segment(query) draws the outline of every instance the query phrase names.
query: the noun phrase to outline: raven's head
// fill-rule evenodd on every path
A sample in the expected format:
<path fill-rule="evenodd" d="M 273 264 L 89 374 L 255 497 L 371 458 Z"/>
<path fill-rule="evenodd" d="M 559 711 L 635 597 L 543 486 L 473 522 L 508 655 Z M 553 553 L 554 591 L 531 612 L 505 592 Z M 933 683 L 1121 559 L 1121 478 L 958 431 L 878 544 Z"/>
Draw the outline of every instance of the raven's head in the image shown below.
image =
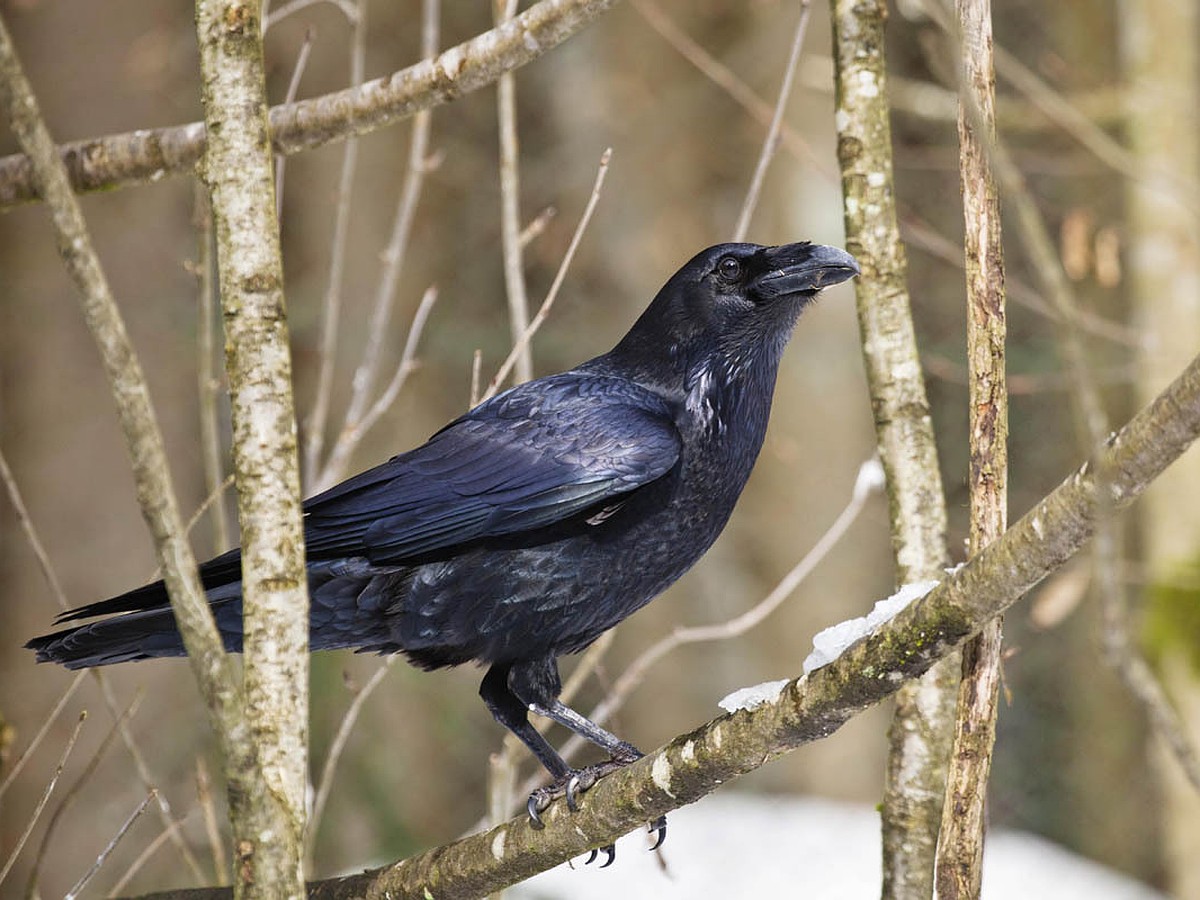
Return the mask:
<path fill-rule="evenodd" d="M 799 313 L 823 289 L 859 274 L 859 265 L 847 252 L 833 247 L 803 242 L 773 247 L 744 243 L 718 244 L 697 254 L 666 283 L 651 304 L 609 357 L 644 377 L 666 385 L 685 385 L 701 370 L 722 370 L 728 378 L 753 368 L 771 379 Z"/>

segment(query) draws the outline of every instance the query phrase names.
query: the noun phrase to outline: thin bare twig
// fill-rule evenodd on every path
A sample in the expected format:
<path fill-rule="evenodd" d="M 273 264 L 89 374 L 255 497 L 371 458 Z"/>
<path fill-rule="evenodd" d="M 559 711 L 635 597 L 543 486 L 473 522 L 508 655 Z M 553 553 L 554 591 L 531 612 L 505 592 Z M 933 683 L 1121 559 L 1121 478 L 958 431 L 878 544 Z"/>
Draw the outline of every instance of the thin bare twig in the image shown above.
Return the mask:
<path fill-rule="evenodd" d="M 351 396 L 339 435 L 314 484 L 314 490 L 320 490 L 331 485 L 342 477 L 351 455 L 361 439 L 363 432 L 361 425 L 383 365 L 383 354 L 399 281 L 409 245 L 412 229 L 426 174 L 430 170 L 429 141 L 432 113 L 426 110 L 417 114 L 413 121 L 406 172 L 388 244 L 382 254 L 383 264 L 363 354 L 353 377 Z M 426 60 L 432 59 L 437 53 L 439 5 L 438 0 L 423 0 L 422 52 Z"/>
<path fill-rule="evenodd" d="M 299 50 L 292 74 L 286 93 L 284 102 L 289 104 L 295 101 L 303 75 L 306 69 L 315 38 L 316 30 L 311 26 L 306 29 L 303 41 Z M 284 187 L 286 168 L 286 155 L 277 152 L 274 159 L 275 171 L 276 216 L 282 219 Z"/>
<path fill-rule="evenodd" d="M 2 448 L 0 448 L 0 479 L 3 483 L 22 530 L 46 581 L 63 611 L 69 607 L 64 590 L 35 527 Z"/>
<path fill-rule="evenodd" d="M 197 370 L 202 459 L 206 492 L 212 503 L 212 530 L 214 551 L 222 552 L 229 547 L 228 513 L 223 486 L 223 459 L 219 420 L 220 380 L 215 372 L 216 322 L 216 299 L 211 211 L 206 191 L 201 181 L 197 178 L 194 183 L 193 221 L 196 232 L 197 259 L 193 268 L 198 282 Z"/>
<path fill-rule="evenodd" d="M 810 0 L 800 0 L 800 14 L 783 80 L 767 134 L 749 187 L 740 212 L 732 240 L 736 242 L 743 242 L 748 232 L 750 220 L 756 207 L 767 170 L 779 146 L 783 120 L 799 61 L 810 13 Z"/>
<path fill-rule="evenodd" d="M 110 729 L 80 775 L 67 791 L 53 813 L 44 832 L 27 882 L 26 897 L 35 897 L 43 863 L 48 852 L 59 823 L 83 788 L 91 778 L 119 733 L 122 726 L 134 715 L 144 696 L 144 691 L 139 689 L 133 700 Z M 147 796 L 152 797 L 156 789 L 151 789 Z"/>
<path fill-rule="evenodd" d="M 155 790 L 155 779 L 128 723 L 119 721 L 118 728 L 123 743 L 133 762 L 140 782 L 146 790 L 155 792 L 155 801 L 160 820 L 179 855 L 184 861 L 192 875 L 198 881 L 204 881 L 204 875 L 198 860 L 177 826 L 179 822 L 176 818 L 164 792 Z M 119 714 L 120 706 L 109 677 L 99 669 L 90 670 L 99 685 L 107 707 L 116 718 Z"/>
<path fill-rule="evenodd" d="M 113 886 L 109 892 L 109 896 L 120 896 L 128 884 L 161 846 L 181 829 L 195 811 L 191 810 L 180 819 L 172 821 L 139 855 Z"/>
<path fill-rule="evenodd" d="M 224 477 L 202 501 L 186 522 L 186 531 L 191 532 L 207 511 L 215 505 L 234 484 L 235 476 L 231 473 Z M 218 546 L 218 550 L 227 548 Z"/>
<path fill-rule="evenodd" d="M 1074 390 L 1070 374 L 1062 371 L 1043 372 L 1017 373 L 1009 372 L 1007 377 L 1008 387 L 1007 393 L 1010 397 Z M 967 368 L 955 361 L 935 353 L 926 353 L 922 359 L 922 365 L 928 376 L 956 385 L 964 386 L 968 384 Z M 1094 374 L 1099 385 L 1129 385 L 1136 379 L 1136 363 L 1130 362 L 1125 364 L 1095 369 Z"/>
<path fill-rule="evenodd" d="M 64 900 L 74 900 L 82 891 L 87 884 L 98 872 L 121 840 L 144 811 L 154 798 L 155 791 L 151 791 L 141 802 L 126 820 L 118 831 L 102 851 L 89 869 L 64 896 Z"/>
<path fill-rule="evenodd" d="M 474 408 L 480 401 L 480 393 L 482 373 L 482 349 L 476 348 L 473 353 L 470 385 L 469 404 L 469 408 Z"/>
<path fill-rule="evenodd" d="M 417 369 L 416 351 L 427 321 L 438 296 L 437 286 L 430 286 L 424 293 L 412 320 L 400 360 L 391 381 L 362 419 L 357 428 L 359 436 L 364 435 L 372 429 L 379 419 L 394 403 L 410 374 Z"/>
<path fill-rule="evenodd" d="M 196 760 L 196 785 L 198 802 L 203 815 L 205 830 L 208 840 L 213 863 L 216 883 L 221 883 L 228 877 L 228 871 L 223 842 L 218 824 L 218 820 L 208 770 L 203 758 L 198 756 Z"/>
<path fill-rule="evenodd" d="M 37 748 L 48 733 L 52 725 L 80 684 L 86 672 L 81 670 L 72 679 L 66 690 L 62 694 L 29 744 L 17 759 L 0 785 L 0 799 L 14 782 L 26 763 L 33 755 Z"/>
<path fill-rule="evenodd" d="M 769 128 L 774 116 L 773 108 L 739 77 L 689 36 L 652 0 L 630 0 L 630 4 L 656 32 L 689 62 L 747 111 L 763 126 Z M 784 147 L 795 157 L 832 179 L 836 174 L 829 166 L 825 157 L 817 153 L 801 134 L 785 123 L 781 125 L 780 139 Z"/>
<path fill-rule="evenodd" d="M 393 654 L 382 661 L 362 688 L 356 693 L 343 716 L 328 752 L 317 785 L 317 789 L 310 816 L 307 837 L 306 864 L 311 867 L 320 827 L 331 791 L 335 774 L 351 733 L 367 700 L 381 683 L 388 672 L 399 657 Z"/>
<path fill-rule="evenodd" d="M 339 180 L 327 286 L 322 307 L 323 311 L 318 348 L 319 367 L 318 380 L 312 409 L 306 421 L 304 480 L 311 493 L 311 482 L 317 478 L 321 461 L 332 393 L 342 296 L 342 281 L 346 262 L 354 180 L 357 169 L 358 151 L 358 136 L 352 136 L 345 141 Z M 350 41 L 350 84 L 355 87 L 360 86 L 365 77 L 366 39 L 366 0 L 357 0 Z"/>
<path fill-rule="evenodd" d="M 541 211 L 537 216 L 526 225 L 519 235 L 519 244 L 522 249 L 526 248 L 531 242 L 544 233 L 549 223 L 557 214 L 556 207 L 548 206 Z"/>
<path fill-rule="evenodd" d="M 519 156 L 515 76 L 508 71 L 497 80 L 497 107 L 499 126 L 499 159 L 500 215 L 504 273 L 511 335 L 514 348 L 520 348 L 515 360 L 515 381 L 520 382 L 530 380 L 533 371 L 530 341 L 520 341 L 529 324 L 528 298 L 524 270 L 521 235 Z M 493 0 L 494 18 L 497 27 L 513 19 L 517 6 L 516 0 Z"/>
<path fill-rule="evenodd" d="M 328 3 L 338 9 L 352 25 L 359 26 L 361 19 L 362 5 L 351 0 L 292 0 L 286 3 L 277 10 L 268 11 L 264 2 L 264 32 L 268 30 L 283 19 L 304 9 L 322 3 Z"/>
<path fill-rule="evenodd" d="M 565 278 L 568 269 L 598 201 L 612 155 L 612 151 L 609 147 L 602 155 L 593 189 L 567 250 L 546 296 L 534 317 L 518 337 L 508 356 L 492 378 L 481 400 L 487 400 L 496 394 L 524 349 L 547 317 Z"/>
<path fill-rule="evenodd" d="M 66 744 L 55 770 L 25 828 L 14 847 L 4 867 L 0 871 L 0 883 L 1 885 L 10 872 L 31 834 L 64 770 L 68 758 L 76 743 L 87 716 L 87 711 L 83 710 L 80 714 L 76 725 Z"/>
<path fill-rule="evenodd" d="M 938 259 L 960 270 L 964 268 L 961 250 L 953 241 L 938 232 L 928 223 L 908 210 L 902 213 L 901 228 L 906 244 L 923 250 Z M 1137 350 L 1145 350 L 1146 339 L 1134 329 L 1122 323 L 1108 319 L 1089 310 L 1078 310 L 1077 325 L 1089 334 Z M 1040 291 L 1018 278 L 1006 276 L 1006 291 L 1009 298 L 1038 314 L 1057 322 L 1060 316 L 1055 308 L 1044 299 Z"/>

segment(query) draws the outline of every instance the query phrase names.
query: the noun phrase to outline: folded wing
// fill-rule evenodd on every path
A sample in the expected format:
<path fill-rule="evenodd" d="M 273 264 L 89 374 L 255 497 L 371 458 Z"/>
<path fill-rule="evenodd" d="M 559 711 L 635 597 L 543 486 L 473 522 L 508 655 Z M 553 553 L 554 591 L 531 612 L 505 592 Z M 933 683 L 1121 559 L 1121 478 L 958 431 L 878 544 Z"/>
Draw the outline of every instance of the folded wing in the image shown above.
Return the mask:
<path fill-rule="evenodd" d="M 535 391 L 517 387 L 475 408 L 434 435 L 429 441 L 308 500 L 304 505 L 307 557 L 310 562 L 357 557 L 378 565 L 406 565 L 476 541 L 536 531 L 584 514 L 602 523 L 604 509 L 669 473 L 679 460 L 682 444 L 666 399 L 627 380 L 575 372 L 540 380 Z M 162 607 L 168 600 L 161 581 L 121 595 L 67 612 L 59 621 Z M 202 581 L 208 591 L 241 579 L 240 551 L 234 549 L 200 566 Z"/>

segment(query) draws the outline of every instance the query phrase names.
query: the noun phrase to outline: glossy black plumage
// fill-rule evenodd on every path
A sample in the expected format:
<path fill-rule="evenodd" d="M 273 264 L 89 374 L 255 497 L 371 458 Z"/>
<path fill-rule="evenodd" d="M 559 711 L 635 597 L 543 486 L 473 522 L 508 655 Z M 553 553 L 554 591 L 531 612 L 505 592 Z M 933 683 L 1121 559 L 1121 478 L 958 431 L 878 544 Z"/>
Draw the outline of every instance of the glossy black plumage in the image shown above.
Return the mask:
<path fill-rule="evenodd" d="M 616 348 L 568 372 L 525 383 L 488 401 L 451 423 L 422 445 L 312 498 L 305 505 L 313 648 L 403 653 L 425 669 L 474 661 L 492 666 L 480 691 L 496 718 L 520 736 L 560 782 L 575 775 L 525 720 L 527 709 L 545 713 L 608 749 L 623 764 L 638 752 L 558 703 L 557 656 L 578 651 L 659 594 L 700 558 L 722 530 L 745 483 L 764 439 L 780 357 L 799 313 L 821 288 L 857 274 L 857 264 L 841 250 L 804 243 L 771 248 L 748 244 L 722 244 L 698 254 L 673 276 Z M 75 668 L 183 653 L 161 581 L 63 615 L 62 621 L 108 616 L 28 642 L 39 658 Z M 234 550 L 204 564 L 200 572 L 225 643 L 233 651 L 241 647 L 240 555 Z"/>

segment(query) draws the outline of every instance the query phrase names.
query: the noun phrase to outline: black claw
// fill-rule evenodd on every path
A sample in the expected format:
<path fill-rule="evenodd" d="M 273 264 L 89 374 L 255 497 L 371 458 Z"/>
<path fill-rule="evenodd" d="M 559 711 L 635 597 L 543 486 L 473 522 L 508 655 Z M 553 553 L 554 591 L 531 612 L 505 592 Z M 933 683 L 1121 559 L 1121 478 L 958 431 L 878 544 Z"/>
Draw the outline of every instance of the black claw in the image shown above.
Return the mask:
<path fill-rule="evenodd" d="M 568 809 L 572 812 L 578 812 L 578 807 L 577 797 L 583 788 L 578 771 L 570 776 L 566 783 L 565 790 L 565 796 Z"/>
<path fill-rule="evenodd" d="M 607 867 L 613 863 L 615 859 L 615 844 L 610 844 L 600 849 L 607 854 L 607 860 L 599 867 L 602 869 Z"/>
<path fill-rule="evenodd" d="M 657 832 L 657 837 L 654 843 L 650 848 L 651 852 L 659 849 L 665 841 L 667 833 L 667 822 L 665 816 L 661 816 L 656 820 L 648 825 L 649 832 Z"/>
<path fill-rule="evenodd" d="M 548 802 L 539 792 L 534 792 L 530 796 L 527 802 L 526 808 L 528 816 L 530 820 L 530 825 L 536 830 L 540 830 L 544 829 L 545 825 L 540 816 L 540 811 L 548 806 Z"/>
<path fill-rule="evenodd" d="M 598 853 L 598 849 L 592 849 L 589 854 L 588 859 L 585 861 L 585 865 L 589 865 L 593 863 L 597 857 Z"/>
<path fill-rule="evenodd" d="M 532 828 L 539 830 L 545 827 L 540 814 L 557 798 L 564 797 L 568 808 L 571 812 L 578 812 L 580 796 L 597 783 L 601 777 L 616 769 L 628 764 L 627 760 L 612 759 L 608 761 L 576 770 L 571 770 L 550 785 L 538 789 L 531 793 L 526 804 L 526 809 Z M 609 854 L 609 858 L 601 867 L 611 864 L 615 855 L 615 848 L 604 848 Z M 589 864 L 597 857 L 594 852 L 588 863 Z"/>
<path fill-rule="evenodd" d="M 572 812 L 578 811 L 578 801 L 580 796 L 595 785 L 598 779 L 597 774 L 590 768 L 576 771 L 569 777 L 565 785 L 565 796 L 568 808 Z"/>

